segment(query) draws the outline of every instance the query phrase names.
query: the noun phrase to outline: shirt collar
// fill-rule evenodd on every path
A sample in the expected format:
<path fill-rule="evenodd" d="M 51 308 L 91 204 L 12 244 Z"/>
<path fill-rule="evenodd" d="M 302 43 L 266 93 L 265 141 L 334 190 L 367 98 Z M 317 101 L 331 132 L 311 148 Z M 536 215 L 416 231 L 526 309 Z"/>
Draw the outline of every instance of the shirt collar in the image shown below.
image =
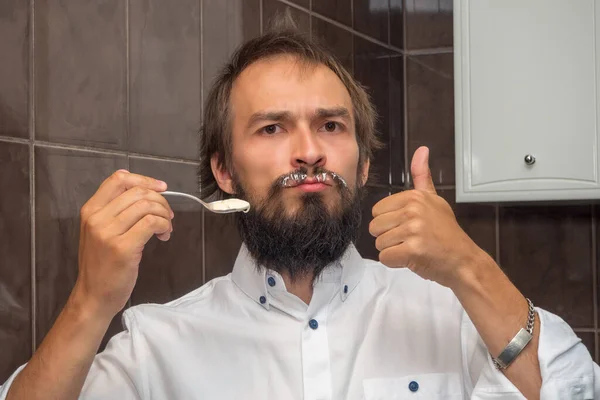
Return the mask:
<path fill-rule="evenodd" d="M 267 288 L 267 282 L 268 272 L 266 268 L 258 268 L 255 261 L 250 254 L 245 244 L 242 244 L 233 268 L 232 275 L 233 282 L 248 296 L 269 311 L 269 296 Z M 357 286 L 363 276 L 365 267 L 364 261 L 352 243 L 336 263 L 342 266 L 342 271 L 340 281 L 340 292 L 341 300 L 344 302 Z"/>

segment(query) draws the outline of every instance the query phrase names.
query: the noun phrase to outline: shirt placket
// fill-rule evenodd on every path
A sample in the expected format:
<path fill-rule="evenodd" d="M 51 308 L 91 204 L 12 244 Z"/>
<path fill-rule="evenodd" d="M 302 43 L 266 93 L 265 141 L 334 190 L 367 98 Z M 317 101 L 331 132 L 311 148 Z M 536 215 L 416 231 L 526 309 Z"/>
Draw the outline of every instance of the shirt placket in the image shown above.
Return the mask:
<path fill-rule="evenodd" d="M 316 285 L 311 302 L 307 312 L 307 316 L 302 333 L 302 360 L 304 395 L 304 400 L 324 400 L 332 398 L 332 382 L 329 347 L 327 329 L 329 305 L 334 291 L 334 285 L 330 283 Z"/>

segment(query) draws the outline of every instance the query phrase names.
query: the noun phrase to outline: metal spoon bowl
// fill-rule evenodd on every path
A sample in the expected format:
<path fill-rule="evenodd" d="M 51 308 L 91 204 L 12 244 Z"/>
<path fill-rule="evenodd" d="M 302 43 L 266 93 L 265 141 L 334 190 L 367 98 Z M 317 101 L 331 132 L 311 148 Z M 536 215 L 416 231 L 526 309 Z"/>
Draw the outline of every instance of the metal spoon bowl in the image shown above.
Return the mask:
<path fill-rule="evenodd" d="M 194 200 L 203 205 L 207 209 L 212 212 L 220 214 L 224 214 L 238 212 L 242 212 L 247 213 L 250 209 L 250 204 L 246 201 L 234 198 L 216 201 L 208 203 L 203 201 L 197 197 L 189 194 L 185 193 L 170 191 L 166 191 L 161 193 L 162 195 L 183 197 Z"/>

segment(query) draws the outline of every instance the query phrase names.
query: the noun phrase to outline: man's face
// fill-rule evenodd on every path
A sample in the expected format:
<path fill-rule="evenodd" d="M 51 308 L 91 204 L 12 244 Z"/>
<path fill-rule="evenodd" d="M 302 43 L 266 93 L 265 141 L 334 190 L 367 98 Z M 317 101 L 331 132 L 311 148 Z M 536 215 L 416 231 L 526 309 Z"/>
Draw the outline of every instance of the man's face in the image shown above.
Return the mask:
<path fill-rule="evenodd" d="M 259 265 L 287 274 L 292 280 L 305 276 L 317 277 L 326 266 L 340 258 L 350 243 L 355 240 L 361 217 L 360 201 L 369 163 L 358 173 L 359 152 L 355 132 L 351 99 L 344 85 L 331 70 L 323 66 L 307 66 L 290 57 L 280 57 L 252 64 L 235 80 L 230 99 L 232 122 L 232 171 L 218 170 L 213 157 L 213 169 L 222 189 L 250 202 L 250 213 L 237 215 L 242 240 Z"/>
<path fill-rule="evenodd" d="M 232 139 L 232 161 L 234 178 L 243 188 L 253 206 L 262 205 L 277 179 L 299 169 L 306 171 L 309 179 L 300 185 L 287 180 L 287 187 L 281 191 L 280 199 L 288 216 L 295 214 L 302 205 L 307 193 L 317 193 L 330 211 L 340 203 L 340 193 L 335 186 L 340 183 L 328 179 L 324 183 L 313 183 L 315 170 L 327 170 L 341 176 L 352 193 L 356 190 L 357 179 L 362 179 L 363 173 L 357 175 L 359 153 L 354 126 L 352 102 L 344 85 L 330 69 L 322 65 L 312 66 L 300 63 L 295 58 L 284 56 L 251 64 L 235 81 L 231 95 Z M 236 191 L 234 186 L 229 191 Z"/>

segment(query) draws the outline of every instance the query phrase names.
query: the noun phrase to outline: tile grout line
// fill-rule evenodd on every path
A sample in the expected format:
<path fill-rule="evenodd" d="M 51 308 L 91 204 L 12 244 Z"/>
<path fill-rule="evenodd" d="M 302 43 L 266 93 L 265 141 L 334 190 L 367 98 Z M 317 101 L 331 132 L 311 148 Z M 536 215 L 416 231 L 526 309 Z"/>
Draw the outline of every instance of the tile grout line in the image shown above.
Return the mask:
<path fill-rule="evenodd" d="M 313 20 L 312 1 L 313 0 L 309 0 L 309 38 L 313 39 L 312 38 Z"/>
<path fill-rule="evenodd" d="M 203 56 L 204 44 L 204 0 L 200 0 L 200 67 L 201 71 L 200 76 L 200 110 L 204 111 L 204 66 L 203 62 L 204 58 Z M 202 284 L 206 284 L 206 233 L 205 212 L 203 207 L 202 212 L 201 224 L 202 240 Z M 260 1 L 261 13 L 260 17 L 261 23 L 261 34 L 263 22 L 262 20 L 263 8 L 263 0 Z M 197 182 L 198 190 L 202 193 L 200 184 Z M 201 116 L 201 125 L 203 122 Z"/>
<path fill-rule="evenodd" d="M 126 82 L 125 105 L 125 124 L 126 122 L 125 133 L 126 159 L 126 170 L 131 171 L 129 151 L 130 147 L 130 130 L 131 126 L 130 109 L 130 82 L 131 84 L 130 75 L 131 74 L 130 63 L 130 0 L 126 0 L 125 5 L 125 51 L 126 73 Z M 132 302 L 133 290 L 125 306 L 125 310 L 132 306 Z"/>
<path fill-rule="evenodd" d="M 264 20 L 263 16 L 264 8 L 264 0 L 259 0 L 259 18 L 260 30 L 259 28 L 260 34 L 263 34 L 264 32 Z"/>
<path fill-rule="evenodd" d="M 409 149 L 408 147 L 409 143 L 408 136 L 409 132 L 408 125 L 408 73 L 407 68 L 408 62 L 406 53 L 402 55 L 403 76 L 403 124 L 404 160 L 404 170 L 402 176 L 402 182 L 406 190 L 410 188 L 409 157 Z M 403 27 L 402 25 L 403 39 L 402 43 L 404 48 L 406 48 L 406 4 L 406 0 L 403 0 L 402 15 Z"/>
<path fill-rule="evenodd" d="M 394 126 L 392 115 L 393 115 L 392 104 L 393 103 L 392 98 L 391 81 L 392 83 L 391 64 L 391 58 L 387 56 L 387 63 L 388 95 L 388 112 L 390 117 L 388 119 L 388 145 L 390 150 L 388 156 L 388 184 L 391 194 L 391 188 L 393 183 L 392 176 L 393 164 L 394 162 L 391 149 L 392 150 L 393 124 Z"/>
<path fill-rule="evenodd" d="M 428 55 L 445 54 L 451 54 L 455 53 L 453 47 L 440 47 L 438 48 L 419 49 L 409 50 L 404 50 L 403 53 L 404 53 L 411 56 Z"/>
<path fill-rule="evenodd" d="M 128 153 L 130 158 L 137 159 L 149 160 L 169 162 L 190 165 L 199 165 L 201 161 L 193 161 L 193 160 L 173 158 L 149 155 L 142 154 L 130 152 Z"/>
<path fill-rule="evenodd" d="M 598 361 L 600 351 L 599 347 L 598 330 L 598 276 L 597 272 L 598 264 L 597 221 L 597 214 L 596 216 L 597 207 L 592 204 L 591 213 L 592 222 L 591 226 L 592 252 L 591 256 L 592 268 L 592 280 L 593 284 L 592 288 L 593 298 L 593 310 L 594 330 L 597 332 L 594 336 L 594 360 Z"/>
<path fill-rule="evenodd" d="M 576 333 L 596 333 L 596 329 L 590 328 L 573 328 L 573 331 Z"/>
<path fill-rule="evenodd" d="M 130 170 L 130 161 L 129 157 L 130 143 L 131 117 L 130 113 L 131 105 L 130 106 L 131 98 L 130 86 L 131 84 L 130 51 L 130 0 L 125 1 L 125 32 L 126 36 L 125 43 L 126 73 L 126 94 L 125 92 L 126 100 L 125 109 L 126 119 L 125 138 L 127 155 L 126 156 L 126 168 Z"/>
<path fill-rule="evenodd" d="M 35 199 L 35 126 L 36 122 L 35 117 L 35 35 L 35 0 L 30 0 L 29 4 L 30 10 L 29 20 L 30 24 L 29 29 L 30 36 L 29 57 L 29 89 L 28 93 L 29 101 L 29 167 L 30 213 L 30 249 L 31 263 L 30 267 L 31 281 L 31 335 L 32 355 L 37 350 L 37 292 L 36 277 L 37 273 L 36 262 L 36 248 Z"/>
<path fill-rule="evenodd" d="M 92 153 L 108 155 L 127 156 L 128 154 L 131 158 L 138 159 L 145 159 L 149 160 L 169 162 L 192 165 L 199 165 L 200 161 L 180 158 L 153 155 L 117 150 L 98 148 L 87 146 L 71 145 L 67 144 L 53 143 L 45 141 L 35 140 L 33 142 L 29 139 L 23 139 L 4 136 L 0 136 L 0 142 L 27 144 L 32 144 L 37 148 L 48 148 L 64 150 L 71 150 Z"/>
<path fill-rule="evenodd" d="M 387 14 L 387 22 L 388 26 L 387 33 L 387 41 L 390 46 L 391 44 L 391 0 L 388 0 L 387 3 L 387 9 L 388 7 Z"/>
<path fill-rule="evenodd" d="M 355 15 L 354 4 L 354 0 L 351 0 L 350 6 L 351 8 L 351 28 L 354 30 L 355 25 L 354 20 Z M 311 1 L 312 3 L 312 0 Z"/>
<path fill-rule="evenodd" d="M 0 136 L 0 142 L 11 143 L 26 144 L 28 145 L 32 143 L 32 141 L 30 138 L 26 139 L 19 138 L 15 137 L 12 137 Z M 29 113 L 32 110 L 28 110 Z"/>

